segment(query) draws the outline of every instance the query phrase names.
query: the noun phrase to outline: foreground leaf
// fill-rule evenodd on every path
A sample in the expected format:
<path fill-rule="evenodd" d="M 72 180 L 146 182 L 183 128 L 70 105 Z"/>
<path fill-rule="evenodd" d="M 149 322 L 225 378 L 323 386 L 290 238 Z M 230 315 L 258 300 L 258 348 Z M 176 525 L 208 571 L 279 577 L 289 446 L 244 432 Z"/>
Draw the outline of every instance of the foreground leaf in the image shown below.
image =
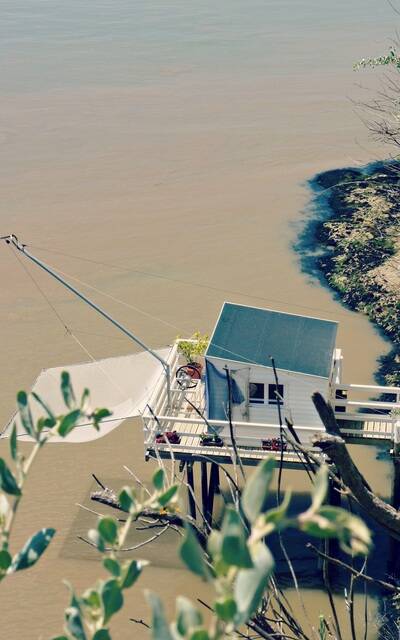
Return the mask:
<path fill-rule="evenodd" d="M 58 428 L 58 434 L 62 437 L 66 437 L 75 427 L 78 421 L 81 416 L 81 412 L 80 409 L 76 409 L 65 415 L 62 419 L 60 424 Z"/>
<path fill-rule="evenodd" d="M 156 489 L 160 491 L 162 490 L 164 486 L 165 476 L 164 470 L 162 468 L 158 468 L 153 475 L 152 481 L 155 488 Z"/>
<path fill-rule="evenodd" d="M 72 386 L 69 373 L 66 371 L 61 372 L 61 390 L 63 397 L 65 405 L 70 409 L 74 407 L 76 403 L 75 395 Z"/>
<path fill-rule="evenodd" d="M 159 504 L 164 507 L 168 505 L 177 492 L 178 490 L 178 485 L 172 485 L 161 495 L 157 498 Z"/>
<path fill-rule="evenodd" d="M 32 395 L 38 403 L 44 410 L 47 415 L 47 419 L 45 425 L 49 428 L 50 428 L 54 427 L 57 421 L 56 417 L 47 405 L 42 399 L 39 395 L 32 391 Z"/>
<path fill-rule="evenodd" d="M 236 603 L 238 610 L 235 619 L 235 624 L 242 624 L 251 617 L 255 612 L 259 606 L 264 593 L 268 585 L 268 581 L 274 568 L 274 560 L 268 548 L 260 541 L 252 551 L 252 559 L 254 567 L 250 569 L 241 569 L 238 573 L 234 588 L 234 594 Z"/>
<path fill-rule="evenodd" d="M 146 598 L 151 608 L 152 612 L 151 632 L 153 640 L 173 640 L 165 615 L 162 603 L 159 597 L 154 593 L 146 590 Z"/>
<path fill-rule="evenodd" d="M 177 606 L 177 629 L 180 634 L 185 637 L 190 631 L 196 627 L 199 627 L 202 623 L 202 617 L 199 611 L 194 606 L 189 599 L 178 595 L 176 602 Z"/>
<path fill-rule="evenodd" d="M 8 569 L 12 561 L 12 557 L 11 556 L 7 550 L 4 549 L 0 551 L 0 580 L 2 579 L 7 572 Z"/>
<path fill-rule="evenodd" d="M 1 457 L 0 459 L 0 489 L 7 493 L 11 495 L 19 496 L 21 495 L 21 491 L 13 474 L 5 462 Z"/>
<path fill-rule="evenodd" d="M 115 518 L 109 517 L 102 517 L 99 521 L 97 527 L 100 534 L 103 539 L 110 544 L 114 544 L 117 538 L 118 531 L 118 527 Z"/>
<path fill-rule="evenodd" d="M 190 526 L 186 526 L 185 538 L 180 548 L 180 555 L 187 568 L 195 574 L 207 580 L 209 579 L 211 574 L 204 557 L 204 552 Z"/>
<path fill-rule="evenodd" d="M 111 640 L 111 637 L 108 630 L 106 629 L 101 629 L 97 631 L 96 632 L 93 637 L 93 640 Z"/>
<path fill-rule="evenodd" d="M 266 510 L 267 506 L 268 491 L 273 477 L 275 462 L 273 458 L 268 458 L 258 465 L 255 471 L 247 482 L 242 495 L 241 503 L 244 513 L 250 522 L 254 523 L 258 516 Z"/>
<path fill-rule="evenodd" d="M 123 605 L 123 597 L 122 592 L 117 580 L 113 579 L 110 579 L 103 584 L 100 590 L 100 595 L 102 600 L 104 615 L 104 624 L 106 624 L 113 615 L 120 610 Z"/>
<path fill-rule="evenodd" d="M 19 411 L 20 418 L 23 426 L 25 430 L 30 436 L 35 437 L 35 430 L 32 416 L 31 411 L 29 405 L 27 393 L 24 391 L 19 391 L 17 395 L 17 403 Z"/>
<path fill-rule="evenodd" d="M 15 461 L 17 460 L 17 427 L 15 422 L 13 426 L 10 438 L 10 450 L 12 459 Z"/>
<path fill-rule="evenodd" d="M 12 563 L 8 569 L 8 573 L 11 573 L 26 569 L 32 566 L 36 563 L 47 548 L 55 533 L 55 529 L 51 528 L 42 529 L 29 539 L 20 552 L 14 556 Z"/>
<path fill-rule="evenodd" d="M 247 545 L 245 531 L 238 512 L 233 507 L 228 507 L 226 510 L 221 530 L 222 540 L 222 547 L 221 551 L 223 560 L 227 565 L 249 568 L 253 566 L 252 560 Z"/>
<path fill-rule="evenodd" d="M 119 503 L 123 511 L 129 512 L 134 507 L 135 503 L 135 496 L 133 492 L 131 487 L 125 485 L 121 491 L 118 498 Z"/>
<path fill-rule="evenodd" d="M 326 465 L 322 465 L 319 469 L 314 481 L 314 486 L 312 494 L 312 501 L 311 510 L 318 511 L 323 504 L 325 500 L 327 494 L 328 488 L 328 469 Z"/>
<path fill-rule="evenodd" d="M 92 414 L 93 426 L 97 429 L 95 430 L 99 430 L 99 426 L 100 422 L 106 418 L 111 416 L 113 414 L 109 410 L 105 408 L 100 408 L 102 409 L 96 409 Z"/>
<path fill-rule="evenodd" d="M 123 566 L 120 582 L 121 589 L 126 589 L 130 587 L 134 584 L 141 573 L 143 569 L 148 563 L 147 561 L 140 561 L 132 560 Z"/>

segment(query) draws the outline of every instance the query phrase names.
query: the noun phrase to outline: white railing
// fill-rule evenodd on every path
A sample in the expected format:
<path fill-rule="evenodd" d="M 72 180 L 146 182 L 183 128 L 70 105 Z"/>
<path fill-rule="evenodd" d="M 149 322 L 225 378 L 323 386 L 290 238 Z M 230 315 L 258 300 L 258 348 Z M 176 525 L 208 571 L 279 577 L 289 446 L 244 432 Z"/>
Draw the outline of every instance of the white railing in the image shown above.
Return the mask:
<path fill-rule="evenodd" d="M 335 409 L 342 406 L 344 410 L 340 411 L 335 410 L 335 416 L 337 420 L 367 423 L 371 422 L 381 423 L 387 425 L 383 428 L 379 430 L 378 424 L 376 429 L 363 429 L 362 434 L 363 437 L 389 437 L 394 438 L 395 430 L 395 426 L 399 419 L 398 413 L 400 412 L 400 387 L 394 386 L 371 385 L 355 384 L 336 384 L 332 386 L 332 393 L 331 402 Z M 385 400 L 357 399 L 351 399 L 348 397 L 336 397 L 339 392 L 344 392 L 350 396 L 356 395 L 357 396 L 364 395 L 393 394 L 395 402 L 389 402 Z M 342 427 L 342 429 L 346 435 L 361 435 L 359 430 Z"/>

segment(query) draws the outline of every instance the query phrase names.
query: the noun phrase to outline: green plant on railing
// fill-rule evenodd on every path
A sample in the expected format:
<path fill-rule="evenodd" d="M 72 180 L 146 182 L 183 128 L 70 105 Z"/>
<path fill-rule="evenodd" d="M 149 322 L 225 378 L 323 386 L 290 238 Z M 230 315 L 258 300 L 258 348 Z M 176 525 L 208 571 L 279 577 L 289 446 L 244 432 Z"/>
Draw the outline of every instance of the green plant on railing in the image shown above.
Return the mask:
<path fill-rule="evenodd" d="M 13 424 L 10 437 L 10 454 L 15 467 L 13 471 L 7 464 L 4 459 L 0 458 L 0 581 L 11 574 L 33 566 L 44 552 L 56 532 L 53 528 L 42 529 L 33 535 L 19 552 L 12 557 L 10 546 L 10 537 L 17 512 L 23 493 L 23 489 L 27 475 L 38 453 L 48 440 L 55 435 L 66 437 L 77 425 L 82 418 L 92 423 L 97 430 L 102 419 L 112 414 L 106 409 L 97 409 L 93 411 L 88 409 L 90 398 L 89 391 L 85 389 L 79 402 L 77 403 L 68 372 L 63 372 L 61 376 L 61 391 L 67 411 L 64 415 L 56 416 L 36 393 L 32 393 L 32 398 L 40 405 L 46 416 L 34 422 L 30 405 L 30 399 L 25 391 L 20 391 L 17 396 L 17 403 L 21 425 L 27 435 L 31 437 L 34 443 L 32 450 L 27 458 L 19 451 L 17 437 L 17 424 Z"/>
<path fill-rule="evenodd" d="M 186 340 L 180 340 L 178 343 L 178 349 L 179 353 L 185 357 L 188 363 L 196 362 L 196 358 L 204 355 L 208 346 L 209 340 L 209 336 L 206 334 L 202 334 L 198 331 L 192 335 L 190 339 Z"/>

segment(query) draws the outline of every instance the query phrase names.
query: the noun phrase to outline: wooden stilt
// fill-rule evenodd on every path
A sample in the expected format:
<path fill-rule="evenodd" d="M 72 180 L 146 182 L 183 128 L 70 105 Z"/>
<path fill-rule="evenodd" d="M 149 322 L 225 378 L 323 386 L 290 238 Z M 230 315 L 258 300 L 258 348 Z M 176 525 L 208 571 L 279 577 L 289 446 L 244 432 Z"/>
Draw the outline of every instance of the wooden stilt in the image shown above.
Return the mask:
<path fill-rule="evenodd" d="M 209 518 L 209 522 L 211 523 L 213 515 L 214 498 L 217 488 L 219 484 L 219 469 L 217 464 L 211 462 L 210 474 L 208 495 L 207 504 L 207 511 Z"/>
<path fill-rule="evenodd" d="M 328 489 L 327 502 L 330 506 L 337 507 L 341 507 L 341 495 L 331 478 L 330 478 L 328 482 Z M 326 554 L 332 557 L 337 557 L 339 550 L 339 544 L 337 540 L 333 538 L 325 540 L 325 550 Z M 327 561 L 324 570 L 329 580 L 333 579 L 333 575 L 335 570 L 335 566 Z M 336 475 L 338 475 L 337 471 L 335 468 Z"/>
<path fill-rule="evenodd" d="M 208 483 L 207 462 L 201 462 L 201 488 L 202 506 L 202 510 L 205 518 L 207 522 L 209 522 L 208 499 Z"/>
<path fill-rule="evenodd" d="M 392 505 L 395 509 L 399 510 L 400 506 L 400 465 L 399 444 L 395 442 L 395 446 L 392 457 L 393 463 L 393 470 L 392 493 L 391 499 Z M 388 574 L 397 580 L 400 575 L 400 556 L 399 558 L 400 545 L 398 541 L 391 537 L 390 542 L 390 546 L 388 562 Z"/>
<path fill-rule="evenodd" d="M 196 519 L 196 506 L 194 496 L 194 484 L 193 463 L 187 463 L 187 473 L 188 493 L 188 500 L 189 512 L 192 518 Z"/>
<path fill-rule="evenodd" d="M 393 474 L 392 497 L 392 505 L 397 511 L 400 507 L 400 457 L 396 456 L 393 459 Z"/>
<path fill-rule="evenodd" d="M 218 495 L 221 493 L 220 484 L 220 472 L 219 467 L 216 463 L 215 465 L 215 494 Z"/>

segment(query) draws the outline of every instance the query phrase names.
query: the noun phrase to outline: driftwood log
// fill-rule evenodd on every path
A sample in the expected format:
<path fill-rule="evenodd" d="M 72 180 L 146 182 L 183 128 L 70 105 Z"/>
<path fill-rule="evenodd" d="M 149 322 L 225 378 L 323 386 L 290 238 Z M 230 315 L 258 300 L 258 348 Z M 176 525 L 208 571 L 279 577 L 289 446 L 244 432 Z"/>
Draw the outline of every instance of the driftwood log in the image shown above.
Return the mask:
<path fill-rule="evenodd" d="M 320 448 L 327 455 L 334 464 L 344 483 L 350 490 L 359 504 L 367 511 L 369 516 L 381 525 L 395 538 L 400 540 L 400 512 L 379 497 L 373 492 L 363 476 L 355 465 L 342 437 L 331 406 L 327 404 L 321 394 L 315 393 L 312 398 L 315 406 L 326 429 L 327 433 L 315 436 L 313 440 L 313 445 Z"/>
<path fill-rule="evenodd" d="M 173 525 L 180 528 L 184 528 L 187 520 L 189 521 L 195 530 L 198 539 L 201 545 L 205 546 L 207 538 L 202 530 L 193 519 L 187 517 L 186 520 L 176 514 L 147 509 L 141 513 L 141 517 L 145 517 L 160 523 Z M 94 474 L 92 474 L 96 481 L 102 488 L 101 490 L 91 492 L 90 496 L 91 500 L 108 506 L 124 513 L 127 513 L 120 505 L 116 492 L 112 489 L 102 484 Z"/>

